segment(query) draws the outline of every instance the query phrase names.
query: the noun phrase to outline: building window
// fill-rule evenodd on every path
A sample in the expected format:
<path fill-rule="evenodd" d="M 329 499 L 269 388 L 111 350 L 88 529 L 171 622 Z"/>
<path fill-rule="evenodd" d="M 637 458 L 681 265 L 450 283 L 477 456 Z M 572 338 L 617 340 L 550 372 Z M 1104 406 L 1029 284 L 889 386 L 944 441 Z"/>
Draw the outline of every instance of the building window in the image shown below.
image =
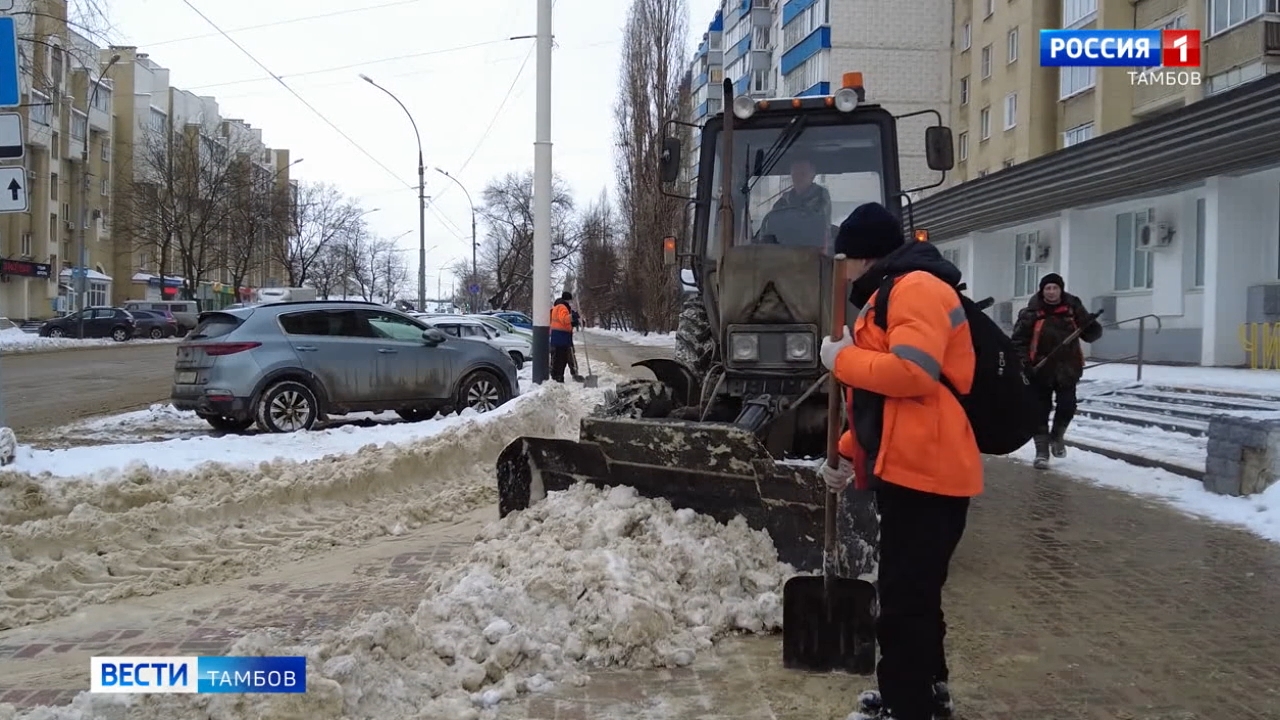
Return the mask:
<path fill-rule="evenodd" d="M 32 122 L 44 125 L 49 125 L 50 121 L 50 113 L 49 98 L 40 92 L 32 90 L 30 94 L 29 120 Z"/>
<path fill-rule="evenodd" d="M 994 0 L 985 0 L 985 4 L 984 19 L 990 19 L 994 14 L 995 5 Z"/>
<path fill-rule="evenodd" d="M 784 91 L 786 97 L 796 97 L 811 87 L 828 79 L 827 69 L 829 53 L 819 52 L 786 75 L 784 81 L 785 86 Z"/>
<path fill-rule="evenodd" d="M 21 237 L 20 255 L 24 257 L 31 257 L 33 254 L 33 242 L 31 233 L 23 233 Z"/>
<path fill-rule="evenodd" d="M 992 60 L 992 45 L 987 45 L 982 48 L 981 53 L 981 77 L 988 80 L 991 76 Z"/>
<path fill-rule="evenodd" d="M 1215 35 L 1226 31 L 1265 13 L 1275 13 L 1280 12 L 1280 0 L 1208 0 L 1208 10 L 1210 25 L 1210 35 Z"/>
<path fill-rule="evenodd" d="M 967 105 L 969 101 L 969 76 L 965 76 L 960 79 L 959 92 L 960 105 Z"/>
<path fill-rule="evenodd" d="M 1013 92 L 1006 95 L 1004 102 L 1004 129 L 1007 130 L 1013 129 L 1017 123 L 1017 93 Z"/>
<path fill-rule="evenodd" d="M 1026 248 L 1040 242 L 1040 230 L 1016 234 L 1015 253 L 1014 297 L 1025 297 L 1035 294 L 1038 290 L 1038 285 L 1042 266 L 1025 262 Z"/>
<path fill-rule="evenodd" d="M 1094 124 L 1090 122 L 1069 129 L 1063 133 L 1063 147 L 1070 147 L 1093 138 L 1094 134 Z"/>
<path fill-rule="evenodd" d="M 60 159 L 61 153 L 60 133 L 54 131 L 51 135 L 50 148 L 51 158 L 55 160 Z"/>
<path fill-rule="evenodd" d="M 1019 33 L 1016 27 L 1009 31 L 1007 37 L 1007 55 L 1008 63 L 1012 64 L 1017 61 L 1018 57 Z"/>
<path fill-rule="evenodd" d="M 1196 207 L 1196 227 L 1194 272 L 1193 287 L 1201 287 L 1205 286 L 1206 229 L 1206 200 L 1202 198 L 1197 200 Z"/>
<path fill-rule="evenodd" d="M 967 132 L 961 132 L 958 136 L 958 157 L 961 162 L 966 161 L 968 158 L 969 143 L 968 142 L 969 137 Z"/>
<path fill-rule="evenodd" d="M 111 89 L 103 83 L 99 83 L 94 86 L 95 92 L 91 90 L 92 104 L 92 108 L 101 112 L 106 113 L 110 113 L 111 97 Z"/>
<path fill-rule="evenodd" d="M 103 136 L 101 140 L 101 160 L 104 162 L 110 162 L 111 158 L 111 153 L 110 138 L 107 136 Z"/>
<path fill-rule="evenodd" d="M 1079 66 L 1060 67 L 1060 99 L 1064 100 L 1093 88 L 1096 83 L 1096 68 Z"/>
<path fill-rule="evenodd" d="M 1207 81 L 1207 95 L 1214 95 L 1248 82 L 1262 78 L 1266 75 L 1266 69 L 1261 60 L 1248 65 L 1233 68 L 1225 72 L 1210 76 Z"/>
<path fill-rule="evenodd" d="M 965 22 L 962 27 L 961 34 L 961 51 L 963 52 L 971 49 L 972 35 L 970 22 Z"/>
<path fill-rule="evenodd" d="M 109 284 L 105 282 L 89 280 L 88 298 L 90 307 L 103 307 L 108 306 Z"/>
<path fill-rule="evenodd" d="M 1155 29 L 1173 30 L 1182 29 L 1187 29 L 1189 26 L 1187 15 L 1183 12 L 1158 25 Z"/>
<path fill-rule="evenodd" d="M 109 182 L 107 178 L 102 178 L 101 183 L 101 189 L 100 194 L 103 196 L 107 196 L 109 193 Z"/>
<path fill-rule="evenodd" d="M 73 111 L 71 127 L 72 137 L 77 140 L 81 140 L 85 139 L 87 131 L 87 116 L 79 111 Z"/>
<path fill-rule="evenodd" d="M 990 123 L 990 106 L 983 108 L 980 112 L 980 140 L 984 141 L 989 139 L 991 130 Z"/>
<path fill-rule="evenodd" d="M 1063 28 L 1074 28 L 1088 23 L 1096 18 L 1098 6 L 1098 0 L 1063 0 L 1062 5 Z"/>
<path fill-rule="evenodd" d="M 1149 209 L 1137 212 L 1121 213 L 1116 216 L 1115 253 L 1115 290 L 1122 291 L 1150 289 L 1153 285 L 1154 254 L 1138 249 L 1137 242 L 1139 229 L 1154 219 L 1154 211 Z"/>
<path fill-rule="evenodd" d="M 50 197 L 53 201 L 58 199 L 59 174 L 53 172 L 50 176 Z"/>
<path fill-rule="evenodd" d="M 148 129 L 157 133 L 165 133 L 167 125 L 167 113 L 155 107 L 151 107 L 148 117 Z"/>

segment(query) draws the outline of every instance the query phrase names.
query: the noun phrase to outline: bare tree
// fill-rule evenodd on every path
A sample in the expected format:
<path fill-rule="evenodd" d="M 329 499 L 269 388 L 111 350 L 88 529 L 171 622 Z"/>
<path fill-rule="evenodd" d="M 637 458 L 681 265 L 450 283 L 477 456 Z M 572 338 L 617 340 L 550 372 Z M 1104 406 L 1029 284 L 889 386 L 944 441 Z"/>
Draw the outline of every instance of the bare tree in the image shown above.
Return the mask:
<path fill-rule="evenodd" d="M 285 240 L 274 248 L 276 261 L 285 269 L 291 287 L 299 287 L 311 280 L 318 260 L 335 241 L 346 236 L 359 226 L 363 212 L 359 205 L 345 196 L 333 185 L 322 183 L 299 183 L 293 203 L 293 211 L 289 219 L 290 227 Z"/>
<path fill-rule="evenodd" d="M 251 156 L 242 154 L 236 160 L 234 181 L 228 189 L 231 206 L 227 214 L 223 237 L 216 247 L 215 263 L 218 268 L 226 271 L 233 286 L 237 288 L 244 286 L 246 278 L 264 264 L 265 256 L 264 250 L 287 231 L 289 216 L 288 197 L 275 186 L 275 175 L 268 170 L 253 163 Z"/>
<path fill-rule="evenodd" d="M 532 268 L 534 225 L 533 216 L 533 172 L 528 171 L 521 173 L 509 173 L 490 182 L 482 192 L 481 206 L 477 210 L 486 227 L 478 258 L 482 291 L 492 307 L 530 310 L 532 305 Z M 577 252 L 578 238 L 574 222 L 574 204 L 564 181 L 558 177 L 553 180 L 552 209 L 552 265 L 563 270 L 566 264 Z M 471 275 L 469 269 L 462 276 Z"/>
<path fill-rule="evenodd" d="M 688 101 L 688 78 L 684 68 L 688 11 L 684 0 L 632 0 L 625 29 L 618 99 L 615 107 L 619 209 L 623 226 L 627 228 L 624 287 L 634 328 L 643 331 L 672 329 L 678 316 L 679 296 L 675 274 L 663 264 L 662 237 L 679 233 L 684 215 L 683 201 L 661 194 L 659 169 L 665 121 L 681 118 Z"/>
<path fill-rule="evenodd" d="M 347 274 L 349 266 L 345 249 L 341 243 L 333 242 L 323 249 L 312 264 L 310 269 L 309 280 L 312 287 L 316 288 L 318 296 L 324 299 L 332 299 L 341 292 L 344 296 L 347 288 Z"/>
<path fill-rule="evenodd" d="M 393 240 L 377 237 L 363 230 L 349 234 L 341 244 L 341 254 L 345 259 L 345 274 L 352 292 L 368 302 L 380 300 L 385 303 L 392 303 L 409 278 L 409 268 L 400 250 Z"/>
<path fill-rule="evenodd" d="M 583 322 L 589 326 L 611 328 L 623 326 L 625 318 L 622 301 L 623 272 L 620 249 L 621 234 L 617 222 L 617 216 L 605 192 L 584 211 L 579 221 L 581 245 L 577 269 L 578 299 Z"/>
<path fill-rule="evenodd" d="M 137 248 L 157 257 L 162 275 L 167 272 L 171 261 L 179 268 L 189 297 L 193 298 L 200 282 L 225 259 L 222 247 L 225 234 L 231 225 L 242 166 L 238 159 L 241 154 L 251 152 L 251 148 L 232 147 L 232 140 L 209 132 L 197 123 L 148 134 L 137 149 L 133 178 L 124 179 L 124 186 L 117 185 L 117 191 L 127 195 L 125 222 Z"/>

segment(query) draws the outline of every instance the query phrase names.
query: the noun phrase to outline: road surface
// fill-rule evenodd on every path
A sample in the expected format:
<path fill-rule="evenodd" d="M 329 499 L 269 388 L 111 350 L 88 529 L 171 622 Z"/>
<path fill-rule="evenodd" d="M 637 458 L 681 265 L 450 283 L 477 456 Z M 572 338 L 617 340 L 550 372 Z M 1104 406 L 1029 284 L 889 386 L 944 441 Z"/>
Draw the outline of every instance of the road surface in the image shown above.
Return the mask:
<path fill-rule="evenodd" d="M 120 347 L 88 348 L 56 352 L 7 355 L 0 357 L 0 425 L 9 425 L 21 439 L 24 433 L 56 427 L 77 419 L 147 407 L 153 403 L 168 400 L 176 345 L 147 343 Z"/>

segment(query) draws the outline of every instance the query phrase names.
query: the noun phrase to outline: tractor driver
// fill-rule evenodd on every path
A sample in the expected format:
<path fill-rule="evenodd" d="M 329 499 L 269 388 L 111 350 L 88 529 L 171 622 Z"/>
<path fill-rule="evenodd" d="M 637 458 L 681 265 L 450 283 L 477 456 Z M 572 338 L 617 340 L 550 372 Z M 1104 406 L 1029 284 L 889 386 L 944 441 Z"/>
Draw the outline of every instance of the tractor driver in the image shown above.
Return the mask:
<path fill-rule="evenodd" d="M 826 188 L 814 182 L 816 170 L 812 160 L 802 157 L 792 161 L 790 168 L 792 187 L 783 193 L 773 206 L 772 211 L 787 208 L 801 208 L 817 214 L 828 227 L 831 223 L 832 203 L 830 193 Z"/>

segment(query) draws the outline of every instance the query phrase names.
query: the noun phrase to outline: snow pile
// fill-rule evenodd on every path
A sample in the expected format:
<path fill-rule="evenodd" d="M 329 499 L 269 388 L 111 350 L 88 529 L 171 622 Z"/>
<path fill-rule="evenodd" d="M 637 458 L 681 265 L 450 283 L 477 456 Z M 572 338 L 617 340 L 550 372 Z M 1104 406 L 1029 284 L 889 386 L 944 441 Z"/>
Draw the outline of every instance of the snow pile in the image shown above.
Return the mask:
<path fill-rule="evenodd" d="M 16 328 L 0 329 L 0 352 L 10 354 L 37 352 L 75 348 L 96 347 L 108 346 L 113 347 L 125 346 L 131 343 L 152 344 L 175 344 L 179 339 L 151 340 L 136 339 L 122 343 L 106 338 L 75 339 L 71 338 L 53 338 L 41 337 L 35 333 L 28 333 Z"/>
<path fill-rule="evenodd" d="M 659 333 L 653 332 L 646 334 L 639 332 L 627 330 L 608 330 L 597 328 L 593 328 L 589 331 L 594 334 L 599 334 L 634 345 L 661 348 L 673 348 L 675 344 L 675 333 Z"/>
<path fill-rule="evenodd" d="M 98 478 L 53 479 L 0 471 L 0 618 L 0 629 L 37 622 L 74 611 L 82 605 L 228 579 L 263 570 L 282 560 L 296 559 L 440 521 L 449 521 L 497 500 L 494 459 L 517 436 L 576 437 L 580 421 L 602 398 L 601 391 L 550 383 L 495 411 L 438 425 L 436 434 L 381 445 L 370 437 L 360 449 L 334 443 L 339 455 L 315 451 L 315 461 L 278 460 L 246 466 L 208 462 L 192 470 L 161 470 L 138 463 Z M 135 455 L 159 464 L 158 444 L 134 447 Z M 388 428 L 431 426 L 430 422 Z M 281 435 L 265 440 L 287 442 Z"/>
<path fill-rule="evenodd" d="M 263 634 L 244 637 L 228 654 L 308 656 L 308 693 L 304 696 L 142 696 L 129 713 L 112 697 L 81 695 L 71 708 L 35 710 L 16 716 L 28 720 L 205 717 L 214 720 L 260 717 L 323 720 L 351 718 L 466 720 L 495 717 L 497 704 L 560 682 L 584 683 L 583 669 L 605 666 L 642 668 L 687 666 L 718 637 L 741 632 L 764 633 L 781 628 L 781 584 L 795 571 L 779 562 L 767 533 L 751 530 L 740 517 L 726 526 L 687 510 L 674 511 L 667 502 L 639 498 L 631 488 L 597 489 L 580 485 L 486 528 L 465 561 L 437 576 L 424 591 L 425 599 L 412 615 L 398 611 L 373 614 L 301 648 L 279 645 Z"/>

